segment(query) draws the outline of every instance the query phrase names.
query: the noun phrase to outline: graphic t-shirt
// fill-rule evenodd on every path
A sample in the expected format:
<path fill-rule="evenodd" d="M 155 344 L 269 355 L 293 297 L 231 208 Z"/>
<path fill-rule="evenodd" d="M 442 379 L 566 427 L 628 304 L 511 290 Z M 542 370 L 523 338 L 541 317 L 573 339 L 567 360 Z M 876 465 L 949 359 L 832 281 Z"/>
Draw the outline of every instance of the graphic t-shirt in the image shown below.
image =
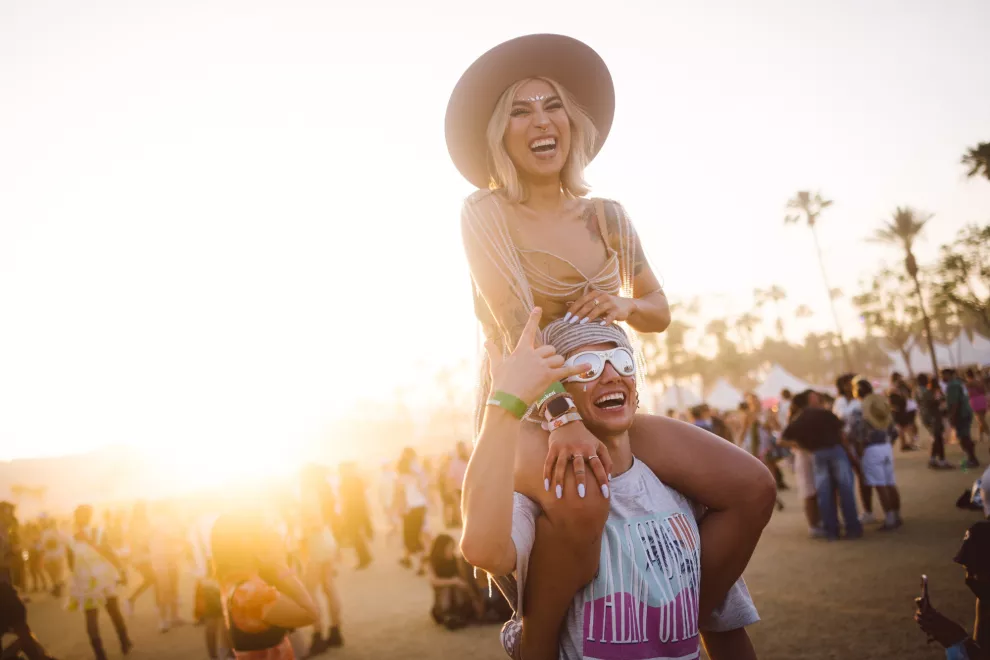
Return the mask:
<path fill-rule="evenodd" d="M 634 459 L 631 469 L 611 480 L 610 513 L 603 532 L 598 575 L 576 595 L 568 612 L 560 646 L 561 659 L 642 660 L 692 659 L 700 656 L 698 605 L 700 578 L 700 542 L 694 507 L 688 499 L 666 486 L 643 463 Z M 517 493 L 514 504 L 512 537 L 517 551 L 518 602 L 516 620 L 521 619 L 529 558 L 535 539 L 536 519 L 540 512 L 538 504 Z M 722 631 L 744 627 L 760 619 L 741 579 L 704 629 Z"/>

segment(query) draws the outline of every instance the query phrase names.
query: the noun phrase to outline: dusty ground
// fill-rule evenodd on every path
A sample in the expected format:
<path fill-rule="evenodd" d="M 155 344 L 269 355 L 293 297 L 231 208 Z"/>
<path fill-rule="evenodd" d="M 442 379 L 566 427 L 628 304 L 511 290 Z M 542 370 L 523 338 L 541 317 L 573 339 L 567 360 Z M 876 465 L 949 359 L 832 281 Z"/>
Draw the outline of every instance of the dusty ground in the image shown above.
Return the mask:
<path fill-rule="evenodd" d="M 829 543 L 808 540 L 796 493 L 792 490 L 781 493 L 787 509 L 775 515 L 745 576 L 764 621 L 750 630 L 761 659 L 892 658 L 903 660 L 943 657 L 935 646 L 928 646 L 911 618 L 921 572 L 928 573 L 933 604 L 969 628 L 973 617 L 973 598 L 963 584 L 961 569 L 950 562 L 964 531 L 979 515 L 954 509 L 955 498 L 975 479 L 974 473 L 928 471 L 921 452 L 898 457 L 897 470 L 902 492 L 905 527 L 891 534 L 869 530 L 862 541 Z M 431 596 L 423 580 L 396 565 L 397 549 L 379 541 L 374 566 L 361 574 L 342 566 L 340 580 L 345 608 L 345 648 L 322 657 L 346 659 L 371 658 L 470 658 L 484 660 L 505 657 L 497 640 L 497 627 L 489 626 L 449 632 L 436 626 L 427 615 Z M 206 658 L 201 628 L 183 627 L 162 635 L 157 632 L 149 593 L 140 603 L 130 625 L 134 642 L 133 660 L 163 660 Z M 38 635 L 60 660 L 82 660 L 91 658 L 81 615 L 64 612 L 51 597 L 40 597 L 28 607 L 30 620 Z M 104 616 L 102 626 L 110 657 L 120 657 L 109 622 Z M 979 448 L 981 461 L 988 456 L 986 443 Z M 951 458 L 959 462 L 959 452 L 953 448 Z M 192 601 L 188 588 L 183 602 Z"/>

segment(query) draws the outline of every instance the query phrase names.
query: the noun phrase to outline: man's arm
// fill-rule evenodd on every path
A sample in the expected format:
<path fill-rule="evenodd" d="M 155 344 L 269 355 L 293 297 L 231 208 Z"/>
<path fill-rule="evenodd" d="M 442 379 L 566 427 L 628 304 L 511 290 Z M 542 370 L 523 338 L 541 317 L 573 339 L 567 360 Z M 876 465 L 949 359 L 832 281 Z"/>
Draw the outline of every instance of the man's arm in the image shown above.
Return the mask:
<path fill-rule="evenodd" d="M 466 471 L 462 495 L 462 512 L 464 527 L 460 545 L 461 552 L 467 562 L 495 575 L 506 575 L 514 570 L 516 562 L 516 550 L 512 541 L 513 481 L 515 458 L 521 422 L 501 407 L 487 406 L 482 429 Z"/>

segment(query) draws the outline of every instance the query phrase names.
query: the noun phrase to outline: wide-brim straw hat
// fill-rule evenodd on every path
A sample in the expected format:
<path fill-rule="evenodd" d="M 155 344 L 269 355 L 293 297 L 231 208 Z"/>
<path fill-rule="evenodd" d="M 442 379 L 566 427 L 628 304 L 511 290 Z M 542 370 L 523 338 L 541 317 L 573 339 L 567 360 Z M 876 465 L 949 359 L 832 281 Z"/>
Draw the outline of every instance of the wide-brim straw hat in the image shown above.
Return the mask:
<path fill-rule="evenodd" d="M 490 163 L 486 135 L 488 124 L 499 99 L 506 89 L 517 81 L 530 78 L 549 78 L 563 86 L 590 117 L 596 128 L 598 135 L 591 157 L 597 155 L 607 138 L 614 116 L 615 98 L 612 77 L 603 59 L 589 46 L 571 37 L 554 34 L 534 34 L 513 39 L 496 46 L 477 59 L 463 74 L 452 92 L 446 112 L 445 127 L 447 147 L 454 164 L 466 179 L 479 188 L 487 188 L 491 180 Z"/>

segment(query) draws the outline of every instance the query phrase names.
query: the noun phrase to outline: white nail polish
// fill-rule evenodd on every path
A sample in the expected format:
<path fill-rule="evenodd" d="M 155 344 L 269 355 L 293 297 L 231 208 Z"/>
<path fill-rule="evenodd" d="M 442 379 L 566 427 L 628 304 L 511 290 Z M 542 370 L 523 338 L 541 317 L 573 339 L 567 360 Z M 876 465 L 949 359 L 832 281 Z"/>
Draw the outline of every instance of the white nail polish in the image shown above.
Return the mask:
<path fill-rule="evenodd" d="M 569 323 L 572 324 L 576 323 L 579 320 L 577 316 L 573 316 L 570 320 Z"/>
<path fill-rule="evenodd" d="M 605 321 L 603 321 L 599 324 L 602 326 L 606 326 L 607 324 L 607 322 Z"/>
<path fill-rule="evenodd" d="M 548 492 L 549 492 L 550 484 L 549 478 L 544 480 L 545 491 Z"/>
<path fill-rule="evenodd" d="M 581 326 L 582 325 L 586 324 L 589 320 L 589 319 L 590 318 L 586 317 L 580 321 Z"/>
<path fill-rule="evenodd" d="M 609 498 L 609 487 L 605 484 L 604 483 L 601 487 L 601 491 L 604 497 L 607 499 Z"/>
<path fill-rule="evenodd" d="M 579 497 L 584 498 L 586 493 L 586 489 L 584 484 L 578 484 L 577 490 L 578 490 Z"/>
<path fill-rule="evenodd" d="M 558 484 L 556 487 L 556 495 L 557 499 L 561 499 L 562 497 L 562 486 Z"/>
<path fill-rule="evenodd" d="M 565 317 L 563 319 L 564 322 L 568 322 L 572 315 L 570 312 L 566 312 Z"/>

